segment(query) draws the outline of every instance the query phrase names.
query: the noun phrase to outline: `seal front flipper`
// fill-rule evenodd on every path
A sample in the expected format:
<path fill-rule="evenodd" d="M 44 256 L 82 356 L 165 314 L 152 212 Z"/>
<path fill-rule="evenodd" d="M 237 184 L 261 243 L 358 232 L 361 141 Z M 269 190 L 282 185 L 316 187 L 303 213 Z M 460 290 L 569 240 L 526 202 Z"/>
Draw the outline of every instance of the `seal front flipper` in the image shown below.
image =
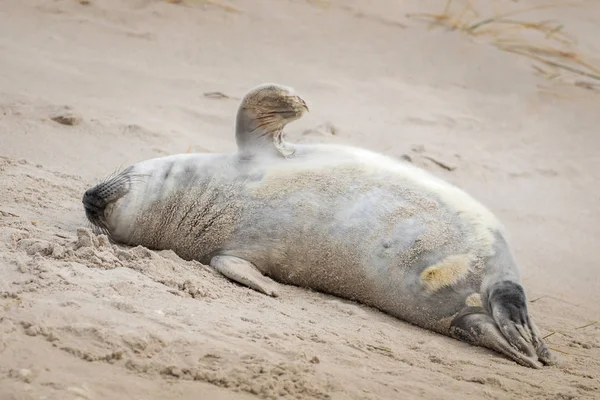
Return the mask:
<path fill-rule="evenodd" d="M 226 277 L 238 283 L 270 296 L 278 297 L 277 283 L 271 279 L 263 275 L 252 263 L 240 258 L 232 256 L 214 256 L 209 265 Z"/>

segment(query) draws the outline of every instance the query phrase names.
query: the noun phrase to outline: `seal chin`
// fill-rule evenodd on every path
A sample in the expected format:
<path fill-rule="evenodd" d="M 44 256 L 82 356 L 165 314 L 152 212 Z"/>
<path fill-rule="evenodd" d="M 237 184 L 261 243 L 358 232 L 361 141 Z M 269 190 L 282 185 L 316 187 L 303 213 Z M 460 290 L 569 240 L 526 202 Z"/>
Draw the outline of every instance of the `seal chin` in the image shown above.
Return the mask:
<path fill-rule="evenodd" d="M 110 177 L 104 181 L 86 191 L 83 196 L 82 201 L 86 216 L 88 220 L 96 231 L 104 233 L 110 236 L 110 228 L 107 216 L 115 202 L 119 200 L 129 192 L 131 188 L 131 179 L 128 173 L 130 170 L 126 170 L 113 177 Z"/>

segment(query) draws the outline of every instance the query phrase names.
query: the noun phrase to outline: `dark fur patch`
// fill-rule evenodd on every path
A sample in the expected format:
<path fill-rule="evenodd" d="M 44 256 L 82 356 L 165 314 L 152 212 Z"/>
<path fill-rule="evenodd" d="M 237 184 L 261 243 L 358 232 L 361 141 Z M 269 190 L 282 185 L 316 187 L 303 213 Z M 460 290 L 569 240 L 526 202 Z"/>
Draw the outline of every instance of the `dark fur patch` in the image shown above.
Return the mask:
<path fill-rule="evenodd" d="M 491 286 L 489 292 L 488 301 L 493 314 L 494 308 L 502 308 L 507 313 L 506 317 L 515 322 L 520 322 L 525 320 L 527 315 L 527 306 L 525 293 L 523 287 L 517 283 L 510 281 L 502 281 L 496 283 Z"/>
<path fill-rule="evenodd" d="M 171 162 L 168 167 L 163 174 L 162 179 L 163 181 L 167 180 L 167 179 L 170 175 L 172 171 L 174 164 L 174 162 Z"/>

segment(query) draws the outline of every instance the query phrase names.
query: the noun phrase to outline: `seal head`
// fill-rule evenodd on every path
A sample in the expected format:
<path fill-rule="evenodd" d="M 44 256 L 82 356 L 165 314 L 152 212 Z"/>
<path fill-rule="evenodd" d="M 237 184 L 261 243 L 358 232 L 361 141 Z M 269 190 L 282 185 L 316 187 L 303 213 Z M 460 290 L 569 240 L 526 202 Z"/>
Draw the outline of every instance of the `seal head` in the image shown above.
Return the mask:
<path fill-rule="evenodd" d="M 283 135 L 283 128 L 288 124 L 302 117 L 304 113 L 309 111 L 307 104 L 292 88 L 278 84 L 266 83 L 252 89 L 244 96 L 238 109 L 236 123 L 236 140 L 239 151 L 250 155 L 273 150 L 273 148 L 283 156 L 288 157 L 294 154 L 294 150 L 292 146 L 284 142 Z"/>
<path fill-rule="evenodd" d="M 86 190 L 82 198 L 82 201 L 86 216 L 96 234 L 106 234 L 111 242 L 120 239 L 115 228 L 114 222 L 111 218 L 112 211 L 116 208 L 121 206 L 121 201 L 126 195 L 130 193 L 134 183 L 142 181 L 143 175 L 133 173 L 133 167 L 131 166 L 121 171 L 114 173 L 93 187 Z M 129 203 L 128 198 L 125 198 L 125 203 Z"/>

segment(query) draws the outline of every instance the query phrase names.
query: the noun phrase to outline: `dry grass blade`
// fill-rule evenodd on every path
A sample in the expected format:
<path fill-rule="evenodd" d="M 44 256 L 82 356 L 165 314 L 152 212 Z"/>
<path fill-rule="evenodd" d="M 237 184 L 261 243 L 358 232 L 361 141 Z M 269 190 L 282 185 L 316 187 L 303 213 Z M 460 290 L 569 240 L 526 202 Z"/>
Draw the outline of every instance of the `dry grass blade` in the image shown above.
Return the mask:
<path fill-rule="evenodd" d="M 237 8 L 228 4 L 221 2 L 217 0 L 164 0 L 167 2 L 173 4 L 197 3 L 208 4 L 222 9 L 229 12 L 240 13 L 241 11 Z"/>
<path fill-rule="evenodd" d="M 212 0 L 202 0 L 202 2 L 218 7 L 230 12 L 240 13 L 241 11 L 235 7 L 232 6 L 218 1 Z"/>
<path fill-rule="evenodd" d="M 546 70 L 538 66 L 534 65 L 533 64 L 532 68 L 536 71 L 537 75 L 544 77 L 549 80 L 552 80 L 557 78 L 560 77 L 560 73 L 556 72 L 557 71 L 551 72 L 550 70 Z"/>
<path fill-rule="evenodd" d="M 455 29 L 456 29 L 458 24 L 455 20 L 451 20 L 450 15 L 450 10 L 453 0 L 448 0 L 445 7 L 443 13 L 439 14 L 424 13 L 406 14 L 407 18 L 421 18 L 430 21 L 429 28 L 432 28 L 436 24 L 444 24 Z"/>
<path fill-rule="evenodd" d="M 527 57 L 546 66 L 551 67 L 552 71 L 534 65 L 537 74 L 550 80 L 569 77 L 569 73 L 565 76 L 561 72 L 573 73 L 570 78 L 577 76 L 585 78 L 584 80 L 576 80 L 570 79 L 570 84 L 583 88 L 595 90 L 599 85 L 587 81 L 587 79 L 600 80 L 600 69 L 584 59 L 572 46 L 577 42 L 574 38 L 564 32 L 564 26 L 558 22 L 550 20 L 534 21 L 526 21 L 515 19 L 515 15 L 537 10 L 577 5 L 579 3 L 567 2 L 541 5 L 519 9 L 503 13 L 497 13 L 493 16 L 474 22 L 466 18 L 467 13 L 474 14 L 479 20 L 478 13 L 473 5 L 473 0 L 463 0 L 461 8 L 456 7 L 457 11 L 451 10 L 456 1 L 448 0 L 442 14 L 425 13 L 407 14 L 407 17 L 417 17 L 431 22 L 430 27 L 437 24 L 445 26 L 452 30 L 459 30 L 470 35 L 481 37 L 486 36 L 490 37 L 490 42 L 501 50 Z M 518 37 L 516 33 L 525 31 L 541 35 L 540 39 L 544 40 L 543 44 L 531 42 L 531 35 Z"/>
<path fill-rule="evenodd" d="M 544 34 L 545 39 L 553 39 L 565 45 L 575 42 L 573 38 L 563 32 L 564 26 L 553 21 L 530 22 L 514 20 L 500 20 L 495 23 L 499 26 L 490 26 L 486 29 L 478 30 L 477 32 L 469 31 L 470 34 L 477 35 L 483 35 L 497 32 L 500 26 L 503 26 L 502 32 L 509 32 L 514 33 L 515 31 L 524 30 L 536 31 Z M 502 38 L 498 40 L 507 40 Z"/>
<path fill-rule="evenodd" d="M 583 329 L 590 326 L 594 325 L 600 322 L 600 320 L 595 320 L 597 321 L 594 321 L 585 325 L 578 327 L 574 328 L 577 329 Z"/>
<path fill-rule="evenodd" d="M 459 14 L 458 13 L 457 21 L 459 25 L 463 25 L 462 22 L 461 22 L 464 17 L 469 11 L 473 10 L 472 0 L 467 0 L 466 4 L 465 5 Z"/>
<path fill-rule="evenodd" d="M 435 24 L 435 22 L 439 22 L 446 21 L 450 19 L 449 16 L 441 14 L 420 13 L 416 13 L 414 14 L 407 14 L 405 15 L 409 18 L 413 18 L 417 19 L 421 18 L 425 20 L 433 20 L 431 24 Z"/>
<path fill-rule="evenodd" d="M 585 77 L 597 80 L 600 80 L 600 74 L 596 74 L 561 63 L 546 59 L 535 54 L 541 49 L 521 49 L 509 46 L 498 45 L 497 47 L 505 51 L 526 56 L 535 60 L 542 63 L 555 67 L 566 70 Z M 588 68 L 585 63 L 577 60 L 572 60 Z M 570 58 L 565 56 L 564 58 Z M 595 67 L 594 70 L 598 70 Z"/>
<path fill-rule="evenodd" d="M 545 340 L 546 339 L 554 335 L 555 333 L 556 335 L 556 332 L 552 332 L 542 338 L 543 339 Z"/>
<path fill-rule="evenodd" d="M 567 304 L 573 305 L 573 306 L 577 307 L 580 305 L 556 297 L 548 295 L 544 295 L 531 300 L 528 302 L 533 303 L 543 299 L 548 298 L 556 301 L 563 302 Z"/>
<path fill-rule="evenodd" d="M 448 171 L 454 171 L 456 168 L 456 166 L 450 165 L 435 158 L 430 156 L 425 156 L 422 158 L 424 158 L 432 162 L 436 165 Z"/>
<path fill-rule="evenodd" d="M 517 10 L 512 11 L 494 16 L 470 25 L 468 29 L 472 32 L 482 26 L 489 24 L 494 23 L 501 19 L 505 17 L 512 16 L 525 13 L 526 12 L 543 9 L 554 8 L 564 6 L 575 5 L 579 5 L 576 3 L 562 3 L 560 4 L 550 4 L 535 6 Z"/>
<path fill-rule="evenodd" d="M 559 353 L 572 356 L 575 356 L 588 358 L 591 356 L 587 355 L 575 353 L 572 353 L 557 349 L 558 348 L 550 347 L 550 349 Z"/>
<path fill-rule="evenodd" d="M 0 210 L 0 216 L 7 217 L 19 217 L 18 215 L 8 212 Z"/>
<path fill-rule="evenodd" d="M 219 91 L 215 92 L 207 92 L 203 93 L 204 96 L 208 98 L 217 99 L 234 99 L 239 100 L 239 98 L 232 96 L 227 95 L 221 92 L 217 92 Z"/>
<path fill-rule="evenodd" d="M 558 334 L 569 339 L 571 339 L 573 338 L 572 335 L 569 334 L 565 332 L 558 330 L 550 330 L 550 333 L 545 337 L 549 337 L 555 334 Z"/>
<path fill-rule="evenodd" d="M 592 65 L 582 60 L 580 55 L 573 51 L 562 50 L 560 49 L 537 46 L 525 45 L 514 44 L 512 45 L 503 45 L 514 49 L 520 50 L 541 56 L 545 56 L 557 58 L 568 59 L 581 65 L 589 69 L 595 73 L 600 75 L 600 70 Z"/>
<path fill-rule="evenodd" d="M 390 347 L 377 345 L 367 344 L 367 348 L 371 348 L 389 353 L 392 353 L 392 351 Z"/>

